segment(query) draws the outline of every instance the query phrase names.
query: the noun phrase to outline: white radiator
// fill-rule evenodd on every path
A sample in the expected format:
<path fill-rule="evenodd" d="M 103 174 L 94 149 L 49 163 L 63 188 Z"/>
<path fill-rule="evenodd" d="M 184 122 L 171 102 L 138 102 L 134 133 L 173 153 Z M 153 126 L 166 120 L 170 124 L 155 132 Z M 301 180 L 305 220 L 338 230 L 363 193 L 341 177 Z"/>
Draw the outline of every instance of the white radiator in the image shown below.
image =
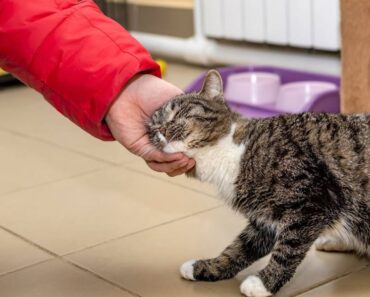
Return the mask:
<path fill-rule="evenodd" d="M 242 40 L 254 42 L 306 48 L 311 48 L 332 51 L 338 51 L 340 48 L 340 17 L 339 0 L 202 0 L 201 13 L 203 32 L 207 37 L 220 38 L 235 40 Z"/>

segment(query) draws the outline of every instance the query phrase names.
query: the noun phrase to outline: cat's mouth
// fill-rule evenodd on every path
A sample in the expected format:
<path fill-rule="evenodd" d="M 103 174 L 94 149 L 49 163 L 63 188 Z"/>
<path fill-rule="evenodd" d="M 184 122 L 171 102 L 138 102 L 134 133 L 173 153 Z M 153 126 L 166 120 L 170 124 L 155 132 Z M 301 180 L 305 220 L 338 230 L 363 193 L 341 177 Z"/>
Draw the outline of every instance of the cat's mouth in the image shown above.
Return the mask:
<path fill-rule="evenodd" d="M 164 149 L 168 143 L 167 139 L 166 138 L 162 133 L 158 131 L 157 133 L 156 131 L 156 135 L 158 142 L 157 141 L 158 147 L 159 149 L 164 150 Z"/>
<path fill-rule="evenodd" d="M 185 141 L 181 140 L 177 140 L 173 139 L 176 137 L 170 137 L 172 138 L 168 140 L 166 136 L 164 135 L 163 130 L 157 129 L 152 129 L 150 135 L 150 142 L 158 149 L 166 153 L 171 153 L 186 152 L 186 146 Z"/>
<path fill-rule="evenodd" d="M 162 150 L 167 153 L 176 153 L 180 152 L 184 153 L 187 152 L 186 146 L 184 142 L 182 141 L 171 141 L 173 142 L 168 142 L 163 148 Z"/>
<path fill-rule="evenodd" d="M 166 153 L 172 153 L 185 152 L 186 150 L 186 146 L 184 142 L 182 141 L 168 141 L 164 135 L 160 132 L 157 132 L 156 135 L 158 142 L 157 142 L 159 149 Z"/>

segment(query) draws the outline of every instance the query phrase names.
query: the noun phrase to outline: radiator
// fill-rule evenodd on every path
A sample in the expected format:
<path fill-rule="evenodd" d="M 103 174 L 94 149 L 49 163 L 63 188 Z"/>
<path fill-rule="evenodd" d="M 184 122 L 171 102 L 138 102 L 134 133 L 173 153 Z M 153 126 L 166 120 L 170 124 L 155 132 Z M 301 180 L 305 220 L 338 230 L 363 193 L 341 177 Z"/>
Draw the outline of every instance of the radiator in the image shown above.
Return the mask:
<path fill-rule="evenodd" d="M 201 0 L 201 13 L 203 32 L 207 37 L 224 39 L 245 41 L 303 48 L 308 48 L 331 51 L 340 51 L 340 0 Z"/>

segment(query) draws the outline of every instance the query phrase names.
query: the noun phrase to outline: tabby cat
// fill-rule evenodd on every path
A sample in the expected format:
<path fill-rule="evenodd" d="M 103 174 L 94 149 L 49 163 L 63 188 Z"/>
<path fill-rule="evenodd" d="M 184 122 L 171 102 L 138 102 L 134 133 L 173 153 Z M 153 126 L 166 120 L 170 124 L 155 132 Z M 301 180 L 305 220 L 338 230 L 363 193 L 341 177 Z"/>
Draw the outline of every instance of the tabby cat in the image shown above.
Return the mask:
<path fill-rule="evenodd" d="M 158 148 L 168 153 L 181 152 L 196 160 L 196 168 L 188 175 L 215 185 L 223 198 L 229 205 L 247 218 L 248 224 L 236 239 L 216 258 L 203 260 L 192 260 L 183 264 L 180 270 L 182 277 L 189 280 L 216 281 L 231 278 L 257 260 L 271 253 L 270 263 L 255 275 L 248 276 L 241 284 L 241 292 L 247 296 L 261 297 L 272 295 L 290 280 L 311 246 L 316 242 L 316 249 L 327 251 L 353 251 L 366 256 L 370 255 L 370 116 L 365 114 L 345 115 L 341 114 L 309 113 L 286 115 L 263 119 L 247 119 L 230 110 L 224 101 L 221 77 L 217 71 L 211 70 L 207 75 L 201 92 L 177 96 L 156 111 L 148 124 L 148 131 L 151 142 Z"/>

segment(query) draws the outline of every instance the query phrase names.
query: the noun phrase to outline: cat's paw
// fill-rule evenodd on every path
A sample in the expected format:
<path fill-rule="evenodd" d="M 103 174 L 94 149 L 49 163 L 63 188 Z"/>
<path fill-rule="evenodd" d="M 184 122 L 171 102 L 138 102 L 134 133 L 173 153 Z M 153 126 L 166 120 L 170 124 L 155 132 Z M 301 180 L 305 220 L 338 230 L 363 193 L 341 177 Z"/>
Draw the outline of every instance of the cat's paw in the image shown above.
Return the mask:
<path fill-rule="evenodd" d="M 351 248 L 349 247 L 338 237 L 330 235 L 323 235 L 318 238 L 315 242 L 315 246 L 317 250 L 331 252 L 329 251 L 338 252 L 346 252 L 351 251 Z"/>
<path fill-rule="evenodd" d="M 246 278 L 242 283 L 240 287 L 240 289 L 241 293 L 249 297 L 265 297 L 270 296 L 273 294 L 267 290 L 264 285 L 261 279 L 257 276 L 251 275 Z"/>
<path fill-rule="evenodd" d="M 185 279 L 194 281 L 195 280 L 194 275 L 194 263 L 197 261 L 195 260 L 190 260 L 186 262 L 182 264 L 182 265 L 180 268 L 180 272 L 181 276 Z"/>

